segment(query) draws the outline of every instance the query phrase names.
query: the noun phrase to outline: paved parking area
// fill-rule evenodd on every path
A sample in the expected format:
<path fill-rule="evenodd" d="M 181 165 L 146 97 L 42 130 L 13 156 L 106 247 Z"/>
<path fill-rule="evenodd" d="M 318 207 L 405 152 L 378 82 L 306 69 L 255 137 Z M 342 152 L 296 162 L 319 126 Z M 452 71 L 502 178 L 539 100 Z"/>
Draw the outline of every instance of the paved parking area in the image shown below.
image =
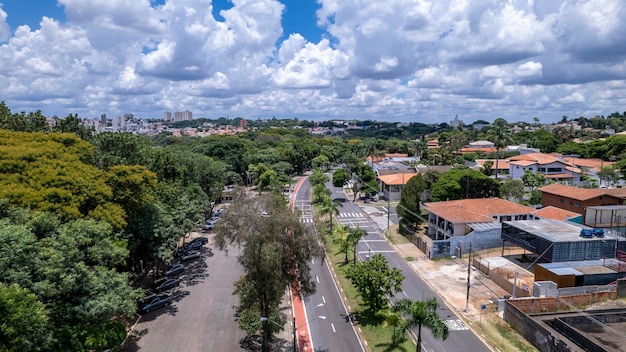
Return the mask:
<path fill-rule="evenodd" d="M 148 351 L 152 352 L 191 351 L 242 351 L 239 344 L 244 335 L 238 328 L 235 318 L 235 307 L 238 302 L 238 296 L 232 295 L 234 282 L 243 272 L 237 260 L 238 249 L 231 248 L 228 255 L 224 252 L 214 249 L 211 254 L 204 248 L 203 257 L 189 264 L 181 278 L 182 284 L 171 291 L 174 300 L 171 306 L 159 309 L 143 315 L 135 330 L 136 338 L 131 338 L 123 351 Z M 207 246 L 212 247 L 212 239 Z"/>

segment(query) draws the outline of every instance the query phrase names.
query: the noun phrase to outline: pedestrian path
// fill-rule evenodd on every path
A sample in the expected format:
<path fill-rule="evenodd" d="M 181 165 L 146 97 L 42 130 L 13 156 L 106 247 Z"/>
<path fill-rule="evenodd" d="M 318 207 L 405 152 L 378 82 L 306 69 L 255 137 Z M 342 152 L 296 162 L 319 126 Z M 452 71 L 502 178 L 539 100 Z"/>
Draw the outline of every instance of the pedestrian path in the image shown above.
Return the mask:
<path fill-rule="evenodd" d="M 469 330 L 468 326 L 461 320 L 459 319 L 455 319 L 451 320 L 444 320 L 444 324 L 447 326 L 450 331 L 454 331 Z"/>
<path fill-rule="evenodd" d="M 362 218 L 363 216 L 363 214 L 359 212 L 360 213 L 348 212 L 346 213 L 340 213 L 338 216 L 341 218 Z"/>

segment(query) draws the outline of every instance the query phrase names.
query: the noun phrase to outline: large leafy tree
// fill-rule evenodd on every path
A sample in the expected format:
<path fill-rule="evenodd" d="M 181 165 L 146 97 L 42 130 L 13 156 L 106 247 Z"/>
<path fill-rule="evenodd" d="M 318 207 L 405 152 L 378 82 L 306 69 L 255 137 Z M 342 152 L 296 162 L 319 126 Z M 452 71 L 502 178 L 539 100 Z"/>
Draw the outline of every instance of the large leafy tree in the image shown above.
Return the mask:
<path fill-rule="evenodd" d="M 118 165 L 141 165 L 146 167 L 150 165 L 151 149 L 150 142 L 144 137 L 128 132 L 104 132 L 94 135 L 92 141 L 94 148 L 94 164 L 101 169 L 108 169 L 113 166 Z"/>
<path fill-rule="evenodd" d="M 237 260 L 244 269 L 244 275 L 237 281 L 234 292 L 239 295 L 239 308 L 242 312 L 239 319 L 239 326 L 250 334 L 257 332 L 259 317 L 270 317 L 283 316 L 279 309 L 286 287 L 291 286 L 296 295 L 306 297 L 315 291 L 315 283 L 310 274 L 310 263 L 312 258 L 321 255 L 317 239 L 306 231 L 306 227 L 300 222 L 297 214 L 290 211 L 281 196 L 270 194 L 264 194 L 252 199 L 242 192 L 235 195 L 231 208 L 237 211 L 227 211 L 216 228 L 215 246 L 222 250 L 227 250 L 231 244 L 242 248 Z M 273 324 L 265 323 L 263 327 L 264 341 L 263 350 L 268 351 L 268 342 L 274 329 Z"/>
<path fill-rule="evenodd" d="M 346 276 L 350 280 L 365 303 L 374 314 L 386 306 L 386 296 L 393 297 L 395 293 L 400 291 L 402 282 L 405 277 L 399 269 L 395 268 L 389 268 L 385 257 L 379 254 L 375 254 L 367 261 L 358 263 L 354 266 L 350 266 L 347 270 Z"/>
<path fill-rule="evenodd" d="M 36 296 L 28 290 L 20 287 L 16 284 L 6 285 L 0 282 L 0 351 L 42 351 L 49 350 L 52 344 L 52 337 L 50 329 L 50 324 L 44 304 L 37 300 Z"/>
<path fill-rule="evenodd" d="M 407 218 L 411 220 L 410 222 L 420 222 L 421 219 L 414 215 L 415 214 L 420 215 L 420 201 L 422 194 L 426 188 L 426 184 L 422 175 L 418 173 L 408 180 L 401 192 L 401 198 L 397 210 L 398 215 L 403 218 Z"/>
<path fill-rule="evenodd" d="M 332 180 L 333 186 L 338 187 L 342 187 L 347 184 L 351 177 L 349 173 L 344 169 L 337 169 L 332 175 Z"/>
<path fill-rule="evenodd" d="M 413 301 L 409 299 L 402 299 L 396 302 L 393 309 L 403 314 L 405 321 L 405 328 L 417 328 L 417 337 L 416 352 L 422 351 L 421 341 L 422 343 L 422 327 L 425 327 L 429 329 L 434 337 L 445 340 L 449 335 L 449 330 L 447 326 L 437 313 L 438 303 L 434 297 L 424 301 Z"/>
<path fill-rule="evenodd" d="M 500 186 L 499 182 L 484 175 L 481 172 L 466 168 L 457 168 L 449 170 L 432 186 L 431 200 L 438 201 L 480 198 L 499 197 L 500 193 Z"/>
<path fill-rule="evenodd" d="M 501 196 L 506 199 L 514 199 L 521 200 L 524 193 L 524 183 L 520 180 L 515 179 L 511 180 L 507 180 L 501 183 Z"/>

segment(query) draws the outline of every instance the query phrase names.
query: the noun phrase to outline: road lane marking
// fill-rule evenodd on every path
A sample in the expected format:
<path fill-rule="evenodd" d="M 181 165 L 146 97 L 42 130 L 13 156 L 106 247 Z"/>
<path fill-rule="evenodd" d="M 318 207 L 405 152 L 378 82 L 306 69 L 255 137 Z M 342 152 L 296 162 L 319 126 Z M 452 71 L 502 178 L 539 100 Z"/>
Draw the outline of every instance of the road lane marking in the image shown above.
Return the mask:
<path fill-rule="evenodd" d="M 314 259 L 312 259 L 312 265 L 316 264 L 315 263 Z"/>
<path fill-rule="evenodd" d="M 455 320 L 444 320 L 445 325 L 447 325 L 450 331 L 451 330 L 452 331 L 469 330 L 469 329 L 462 320 L 458 319 L 453 319 Z"/>
<path fill-rule="evenodd" d="M 322 296 L 322 300 L 324 304 L 326 303 L 325 298 L 326 297 Z"/>
<path fill-rule="evenodd" d="M 316 275 L 316 279 L 318 284 L 320 283 L 319 277 Z"/>
<path fill-rule="evenodd" d="M 336 333 L 336 331 L 333 323 L 331 323 L 331 326 L 334 333 Z"/>
<path fill-rule="evenodd" d="M 395 253 L 395 251 L 393 250 L 371 250 L 366 251 L 361 251 L 357 252 L 360 254 L 370 253 Z"/>

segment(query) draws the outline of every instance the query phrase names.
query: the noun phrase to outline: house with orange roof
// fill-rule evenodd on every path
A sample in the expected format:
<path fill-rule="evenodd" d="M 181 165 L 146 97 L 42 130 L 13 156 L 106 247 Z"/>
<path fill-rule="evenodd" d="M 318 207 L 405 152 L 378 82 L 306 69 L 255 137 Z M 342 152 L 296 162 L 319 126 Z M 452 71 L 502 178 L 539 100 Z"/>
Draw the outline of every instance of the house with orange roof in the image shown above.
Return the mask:
<path fill-rule="evenodd" d="M 507 176 L 510 171 L 509 159 L 500 159 L 496 164 L 496 159 L 475 159 L 476 168 L 480 169 L 484 168 L 485 161 L 491 161 L 492 163 L 490 168 L 493 174 L 495 174 L 496 168 L 497 163 L 498 175 L 501 176 Z"/>
<path fill-rule="evenodd" d="M 612 189 L 588 189 L 559 184 L 555 183 L 539 188 L 542 194 L 542 207 L 552 206 L 556 207 L 580 214 L 585 217 L 586 211 L 588 207 L 599 206 L 605 206 L 624 205 L 626 200 L 626 189 L 622 188 Z"/>
<path fill-rule="evenodd" d="M 477 248 L 483 249 L 499 247 L 502 243 L 501 238 L 501 222 L 513 220 L 535 220 L 531 213 L 534 209 L 506 200 L 498 198 L 486 198 L 484 199 L 468 199 L 438 202 L 428 202 L 423 204 L 424 209 L 428 211 L 428 224 L 427 237 L 421 241 L 427 244 L 422 246 L 419 240 L 417 245 L 427 253 L 430 258 L 448 257 L 452 255 L 462 255 L 470 242 Z"/>
<path fill-rule="evenodd" d="M 547 179 L 551 179 L 557 181 L 565 181 L 573 183 L 581 182 L 582 170 L 574 165 L 566 162 L 554 155 L 541 153 L 530 153 L 508 158 L 509 164 L 509 173 L 512 179 L 521 179 L 527 169 L 535 173 L 543 173 Z"/>
<path fill-rule="evenodd" d="M 594 175 L 601 170 L 602 167 L 610 166 L 615 164 L 615 162 L 605 161 L 601 159 L 595 158 L 590 158 L 568 157 L 563 157 L 562 160 L 579 168 L 584 169 L 590 172 L 590 174 Z"/>
<path fill-rule="evenodd" d="M 392 173 L 383 172 L 379 173 L 377 179 L 379 183 L 379 188 L 385 199 L 388 200 L 395 201 L 400 200 L 402 190 L 404 186 L 410 179 L 416 175 L 416 171 L 404 170 L 399 170 Z"/>

